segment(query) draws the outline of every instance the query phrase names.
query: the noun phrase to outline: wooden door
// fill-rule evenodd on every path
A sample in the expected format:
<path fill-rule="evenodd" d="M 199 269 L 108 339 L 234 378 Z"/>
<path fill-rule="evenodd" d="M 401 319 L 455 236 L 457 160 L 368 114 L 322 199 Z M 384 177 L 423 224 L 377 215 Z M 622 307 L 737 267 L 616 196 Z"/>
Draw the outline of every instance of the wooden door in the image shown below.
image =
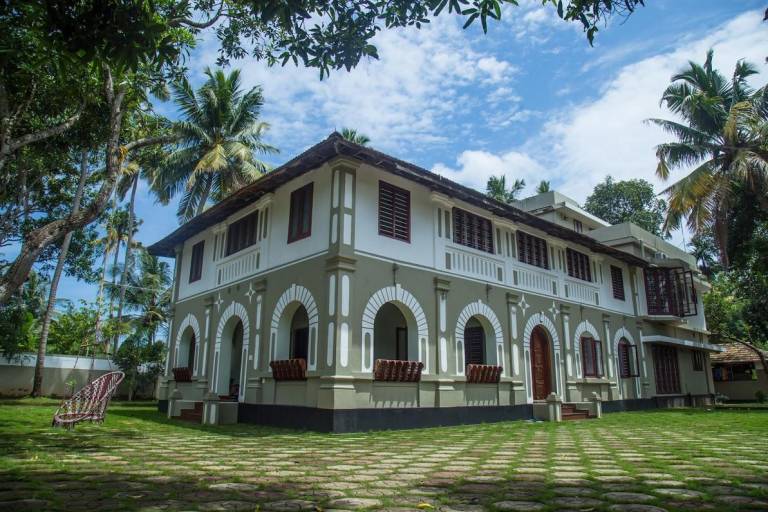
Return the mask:
<path fill-rule="evenodd" d="M 533 395 L 534 400 L 544 400 L 552 392 L 551 377 L 551 362 L 548 338 L 540 328 L 535 328 L 532 333 L 531 338 L 531 356 Z"/>
<path fill-rule="evenodd" d="M 308 350 L 309 330 L 307 326 L 302 328 L 298 328 L 294 330 L 293 349 L 291 357 L 295 359 L 303 359 L 308 360 Z"/>

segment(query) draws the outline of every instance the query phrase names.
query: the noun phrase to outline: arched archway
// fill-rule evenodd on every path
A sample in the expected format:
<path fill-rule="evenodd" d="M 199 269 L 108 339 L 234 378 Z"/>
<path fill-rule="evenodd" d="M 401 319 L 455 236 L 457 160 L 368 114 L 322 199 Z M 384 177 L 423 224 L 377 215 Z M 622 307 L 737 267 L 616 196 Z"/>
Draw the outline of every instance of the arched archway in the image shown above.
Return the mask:
<path fill-rule="evenodd" d="M 304 358 L 307 362 L 307 370 L 316 370 L 317 360 L 317 342 L 319 315 L 317 306 L 314 297 L 308 289 L 302 286 L 294 284 L 284 292 L 278 300 L 273 313 L 271 324 L 269 356 L 270 360 L 279 360 L 293 358 Z"/>
<path fill-rule="evenodd" d="M 173 367 L 188 367 L 192 372 L 196 376 L 198 372 L 197 361 L 199 354 L 198 344 L 201 342 L 199 325 L 195 316 L 189 313 L 182 321 L 179 326 L 177 333 L 175 345 L 175 353 L 173 359 Z"/>
<path fill-rule="evenodd" d="M 457 375 L 465 375 L 466 364 L 486 364 L 504 366 L 504 341 L 502 327 L 494 311 L 486 304 L 479 300 L 466 305 L 459 314 L 455 330 Z M 503 375 L 507 373 L 505 367 Z"/>
<path fill-rule="evenodd" d="M 637 347 L 633 335 L 623 326 L 616 330 L 614 337 L 614 352 L 616 360 L 616 380 L 620 397 L 623 398 L 629 398 L 634 393 L 634 398 L 641 398 L 640 367 L 640 351 L 642 347 Z"/>
<path fill-rule="evenodd" d="M 524 331 L 523 350 L 526 372 L 525 378 L 527 399 L 530 404 L 534 399 L 533 357 L 543 356 L 544 349 L 537 348 L 536 354 L 532 352 L 534 335 L 539 345 L 546 345 L 551 365 L 551 371 L 549 379 L 551 391 L 563 397 L 561 367 L 560 340 L 554 323 L 543 312 L 533 314 L 528 320 Z M 547 390 L 539 388 L 539 393 Z M 538 383 L 546 383 L 548 381 L 544 380 Z"/>
<path fill-rule="evenodd" d="M 600 341 L 600 336 L 597 329 L 588 320 L 584 320 L 579 323 L 575 329 L 573 338 L 576 376 L 580 378 L 584 377 L 583 373 L 582 342 L 582 338 L 586 336 L 595 340 Z"/>
<path fill-rule="evenodd" d="M 221 396 L 228 396 L 240 400 L 244 399 L 247 368 L 248 348 L 250 337 L 250 328 L 247 311 L 241 303 L 233 302 L 223 312 L 218 323 L 214 351 L 214 371 L 212 377 L 212 391 Z"/>
<path fill-rule="evenodd" d="M 362 372 L 372 372 L 376 353 L 381 353 L 377 348 L 376 319 L 381 308 L 388 303 L 393 305 L 405 317 L 407 330 L 409 359 L 418 360 L 424 363 L 424 373 L 429 373 L 428 342 L 429 334 L 426 316 L 417 299 L 398 284 L 380 289 L 372 295 L 364 309 L 362 320 L 362 335 L 361 368 Z"/>
<path fill-rule="evenodd" d="M 415 359 L 418 351 L 417 343 L 418 343 L 416 322 L 414 317 L 410 311 L 394 302 L 389 302 L 382 305 L 377 312 L 374 322 L 374 337 L 376 341 L 374 348 L 374 360 L 379 359 L 404 360 Z"/>

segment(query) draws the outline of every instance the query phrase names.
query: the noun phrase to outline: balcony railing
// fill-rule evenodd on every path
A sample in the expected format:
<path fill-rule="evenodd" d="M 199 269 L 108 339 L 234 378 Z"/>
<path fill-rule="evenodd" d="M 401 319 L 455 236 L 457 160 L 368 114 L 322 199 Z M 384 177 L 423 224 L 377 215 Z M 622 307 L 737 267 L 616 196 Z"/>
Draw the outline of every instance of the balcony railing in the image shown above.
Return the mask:
<path fill-rule="evenodd" d="M 505 265 L 503 260 L 495 258 L 489 255 L 483 255 L 454 246 L 447 246 L 445 249 L 445 265 L 446 269 L 453 272 L 496 282 L 504 282 L 505 278 L 504 273 Z"/>
<path fill-rule="evenodd" d="M 260 267 L 260 248 L 258 244 L 240 252 L 229 256 L 217 264 L 217 285 L 221 285 L 233 282 L 243 278 L 258 271 Z"/>
<path fill-rule="evenodd" d="M 548 270 L 526 265 L 516 264 L 513 269 L 513 274 L 512 285 L 522 289 L 553 296 L 558 296 L 558 285 L 559 277 L 554 273 Z"/>
<path fill-rule="evenodd" d="M 564 279 L 564 293 L 565 297 L 578 302 L 593 305 L 599 305 L 600 301 L 599 299 L 600 287 L 590 282 L 569 278 Z"/>

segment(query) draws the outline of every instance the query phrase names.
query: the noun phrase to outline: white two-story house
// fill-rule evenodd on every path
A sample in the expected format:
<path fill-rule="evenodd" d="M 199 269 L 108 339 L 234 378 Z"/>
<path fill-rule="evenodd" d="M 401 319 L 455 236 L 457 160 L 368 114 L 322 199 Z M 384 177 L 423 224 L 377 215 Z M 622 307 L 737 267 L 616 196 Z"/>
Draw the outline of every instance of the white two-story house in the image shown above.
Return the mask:
<path fill-rule="evenodd" d="M 582 211 L 576 203 L 553 192 L 510 206 L 408 163 L 333 135 L 216 205 L 150 247 L 151 253 L 176 260 L 167 370 L 160 385 L 160 407 L 169 414 L 210 423 L 249 422 L 336 431 L 440 425 L 537 417 L 552 419 L 587 417 L 611 411 L 709 402 L 713 392 L 708 359 L 718 348 L 708 343 L 700 296 L 707 287 L 689 256 L 633 225 L 612 226 Z"/>

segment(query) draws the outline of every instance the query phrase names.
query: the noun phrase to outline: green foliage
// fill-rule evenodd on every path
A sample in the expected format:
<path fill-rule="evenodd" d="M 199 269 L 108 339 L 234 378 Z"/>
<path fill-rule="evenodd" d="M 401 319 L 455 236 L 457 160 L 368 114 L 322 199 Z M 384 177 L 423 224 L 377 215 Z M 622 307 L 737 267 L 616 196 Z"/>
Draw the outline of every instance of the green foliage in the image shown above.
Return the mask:
<path fill-rule="evenodd" d="M 584 206 L 585 210 L 612 224 L 631 222 L 656 235 L 661 236 L 661 226 L 666 205 L 664 201 L 656 197 L 652 185 L 646 180 L 638 179 L 619 181 L 614 181 L 611 176 L 607 176 L 604 182 L 598 184 L 591 195 L 587 198 Z"/>
<path fill-rule="evenodd" d="M 509 204 L 517 200 L 517 196 L 525 186 L 525 181 L 521 179 L 516 179 L 509 189 L 506 184 L 506 178 L 503 174 L 499 176 L 492 176 L 487 180 L 486 195 L 487 195 L 495 200 Z"/>
<path fill-rule="evenodd" d="M 728 250 L 730 234 L 727 223 L 741 194 L 751 193 L 760 209 L 768 212 L 768 154 L 765 150 L 768 130 L 768 91 L 764 88 L 754 92 L 748 85 L 748 79 L 758 72 L 756 67 L 740 60 L 729 77 L 713 67 L 713 53 L 710 49 L 703 65 L 692 62 L 679 73 L 672 77 L 672 82 L 663 93 L 662 101 L 682 122 L 651 118 L 649 122 L 658 126 L 678 140 L 657 146 L 658 165 L 656 172 L 659 177 L 666 180 L 674 168 L 694 168 L 687 175 L 663 191 L 669 196 L 669 206 L 664 223 L 664 232 L 679 227 L 685 218 L 690 229 L 698 233 L 708 230 L 713 232 L 724 266 L 729 266 Z"/>
<path fill-rule="evenodd" d="M 40 327 L 39 323 L 45 308 L 47 297 L 47 283 L 36 273 L 32 273 L 22 288 L 14 294 L 12 300 L 0 306 L 0 355 L 10 361 L 18 358 L 21 353 L 35 350 Z"/>
<path fill-rule="evenodd" d="M 137 389 L 148 383 L 154 382 L 163 369 L 165 354 L 165 344 L 161 341 L 149 341 L 137 335 L 128 337 L 113 356 L 113 361 L 126 375 L 126 381 L 128 386 L 129 400 L 132 399 Z"/>
<path fill-rule="evenodd" d="M 366 135 L 357 131 L 356 129 L 346 128 L 342 128 L 341 133 L 342 137 L 346 140 L 362 146 L 367 146 L 370 142 L 371 139 Z"/>
<path fill-rule="evenodd" d="M 551 191 L 551 186 L 550 181 L 546 180 L 542 180 L 539 184 L 536 189 L 536 193 L 539 194 L 546 193 Z"/>
<path fill-rule="evenodd" d="M 64 311 L 57 314 L 51 322 L 47 353 L 66 354 L 72 355 L 88 353 L 90 355 L 104 353 L 104 347 L 96 344 L 95 335 L 96 309 L 83 302 L 76 308 L 71 305 Z"/>
<path fill-rule="evenodd" d="M 174 124 L 173 129 L 179 140 L 177 148 L 167 157 L 158 173 L 155 188 L 162 203 L 166 203 L 176 196 L 182 194 L 177 213 L 181 222 L 186 221 L 199 214 L 206 208 L 210 199 L 217 201 L 256 179 L 269 169 L 268 165 L 258 160 L 255 155 L 276 153 L 277 149 L 261 141 L 269 125 L 259 120 L 263 99 L 260 85 L 247 91 L 242 91 L 239 69 L 227 74 L 221 69 L 216 70 L 206 69 L 207 80 L 196 92 L 186 79 L 173 84 L 174 100 L 181 110 L 183 120 Z"/>
<path fill-rule="evenodd" d="M 755 392 L 755 396 L 758 403 L 762 403 L 761 404 L 766 402 L 766 394 L 763 390 L 759 390 Z"/>

